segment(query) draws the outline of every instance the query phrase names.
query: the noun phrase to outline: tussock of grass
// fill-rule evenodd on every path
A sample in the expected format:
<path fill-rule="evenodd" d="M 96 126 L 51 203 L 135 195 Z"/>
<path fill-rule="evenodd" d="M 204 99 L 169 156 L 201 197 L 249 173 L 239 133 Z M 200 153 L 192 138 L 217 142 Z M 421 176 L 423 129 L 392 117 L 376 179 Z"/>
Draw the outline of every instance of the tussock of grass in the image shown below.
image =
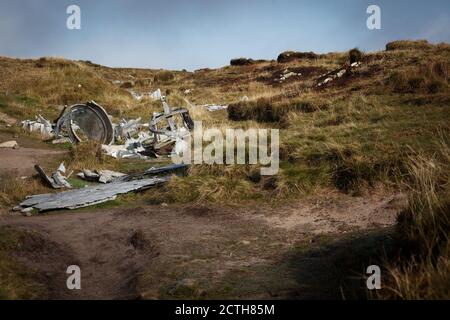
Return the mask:
<path fill-rule="evenodd" d="M 173 72 L 167 70 L 163 70 L 155 74 L 154 78 L 154 82 L 158 84 L 162 84 L 167 83 L 174 80 L 175 78 L 175 76 Z"/>
<path fill-rule="evenodd" d="M 113 159 L 107 159 L 106 155 L 102 152 L 101 145 L 97 142 L 93 141 L 89 141 L 73 145 L 72 144 L 70 152 L 71 154 L 71 159 L 70 166 L 72 169 L 79 170 L 87 169 L 94 170 L 103 168 L 107 160 L 110 160 L 111 163 Z"/>
<path fill-rule="evenodd" d="M 289 112 L 303 112 L 307 113 L 316 111 L 326 107 L 310 100 L 298 99 L 291 101 L 275 100 L 268 98 L 260 98 L 254 101 L 243 102 L 232 104 L 228 107 L 228 119 L 235 121 L 240 121 L 253 120 L 259 122 L 284 122 Z"/>
<path fill-rule="evenodd" d="M 233 66 L 241 66 L 253 64 L 255 61 L 253 59 L 245 58 L 235 58 L 230 60 L 230 65 Z"/>
<path fill-rule="evenodd" d="M 349 57 L 350 63 L 359 62 L 361 62 L 363 59 L 363 53 L 357 48 L 355 48 L 349 51 Z"/>
<path fill-rule="evenodd" d="M 49 189 L 44 185 L 39 177 L 34 176 L 30 178 L 23 179 L 12 173 L 7 173 L 0 176 L 0 205 L 2 205 L 11 208 L 16 205 L 20 202 L 24 200 L 27 196 L 31 194 L 44 193 L 48 193 Z"/>
<path fill-rule="evenodd" d="M 280 54 L 277 59 L 277 62 L 280 63 L 293 62 L 291 61 L 306 59 L 304 60 L 311 59 L 316 59 L 320 57 L 320 55 L 316 54 L 313 52 L 301 52 L 287 51 Z"/>
<path fill-rule="evenodd" d="M 386 291 L 384 298 L 419 299 L 450 299 L 450 244 L 449 240 L 450 228 L 450 152 L 448 140 L 440 144 L 440 155 L 432 157 L 419 154 L 411 158 L 409 166 L 409 171 L 412 179 L 409 185 L 408 205 L 406 209 L 399 214 L 396 234 L 397 238 L 403 245 L 406 257 L 396 263 L 388 264 L 390 279 L 390 290 Z"/>
<path fill-rule="evenodd" d="M 418 67 L 411 67 L 405 70 L 392 72 L 390 76 L 388 77 L 387 82 L 392 88 L 395 93 L 412 93 L 423 92 L 431 94 L 435 94 L 441 92 L 448 92 L 449 64 L 445 61 L 440 60 L 438 61 L 433 61 Z"/>
<path fill-rule="evenodd" d="M 401 40 L 399 41 L 395 41 L 391 42 L 386 45 L 386 49 L 387 51 L 400 50 L 423 50 L 432 48 L 432 45 L 426 40 Z"/>

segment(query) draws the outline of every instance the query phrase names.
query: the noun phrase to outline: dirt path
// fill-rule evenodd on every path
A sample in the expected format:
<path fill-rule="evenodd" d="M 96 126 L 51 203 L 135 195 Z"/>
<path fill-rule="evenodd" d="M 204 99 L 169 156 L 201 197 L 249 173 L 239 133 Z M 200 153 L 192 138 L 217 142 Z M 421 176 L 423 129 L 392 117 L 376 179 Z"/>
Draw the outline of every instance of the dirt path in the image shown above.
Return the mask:
<path fill-rule="evenodd" d="M 52 296 L 56 298 L 96 299 L 173 298 L 269 298 L 277 297 L 302 298 L 321 297 L 339 298 L 340 293 L 334 282 L 329 282 L 330 273 L 328 269 L 333 269 L 335 261 L 330 261 L 337 251 L 333 244 L 349 235 L 370 229 L 381 229 L 393 225 L 398 210 L 402 203 L 402 196 L 375 195 L 363 197 L 353 197 L 332 193 L 326 195 L 310 197 L 284 206 L 241 207 L 189 206 L 151 206 L 129 209 L 82 210 L 30 217 L 0 215 L 0 226 L 8 225 L 35 231 L 45 235 L 61 249 L 37 262 L 55 280 Z M 65 265 L 78 264 L 82 271 L 82 291 L 70 291 L 65 288 Z M 54 270 L 48 270 L 49 262 L 52 258 L 59 261 Z M 323 275 L 317 279 L 318 270 L 325 270 Z M 309 250 L 317 247 L 319 251 Z"/>
<path fill-rule="evenodd" d="M 31 148 L 20 148 L 18 149 L 0 149 L 0 172 L 14 172 L 18 175 L 30 175 L 35 173 L 34 165 L 38 163 L 47 163 L 51 159 L 53 163 L 55 160 L 50 158 L 66 153 L 66 151 L 51 150 L 47 150 Z"/>
<path fill-rule="evenodd" d="M 41 141 L 35 138 L 30 137 L 24 134 L 14 134 L 10 132 L 4 132 L 0 130 L 0 142 L 3 142 L 13 140 L 17 141 L 19 145 L 19 149 L 0 149 L 0 174 L 11 174 L 13 173 L 19 176 L 31 175 L 35 173 L 34 166 L 36 164 L 50 164 L 55 165 L 63 155 L 68 152 L 64 150 L 57 150 L 45 144 Z"/>

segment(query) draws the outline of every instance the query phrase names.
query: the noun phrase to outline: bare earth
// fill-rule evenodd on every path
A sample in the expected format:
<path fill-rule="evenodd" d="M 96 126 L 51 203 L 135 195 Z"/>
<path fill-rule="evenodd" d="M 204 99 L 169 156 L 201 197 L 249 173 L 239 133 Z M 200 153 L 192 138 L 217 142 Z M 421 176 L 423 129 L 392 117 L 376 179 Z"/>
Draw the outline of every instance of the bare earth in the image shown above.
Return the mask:
<path fill-rule="evenodd" d="M 20 148 L 18 149 L 0 149 L 0 168 L 2 172 L 14 172 L 18 175 L 30 175 L 35 172 L 34 165 L 38 163 L 46 162 L 50 159 L 56 155 L 60 155 L 64 153 L 64 151 L 49 150 L 45 150 L 32 148 Z"/>
<path fill-rule="evenodd" d="M 332 243 L 345 238 L 349 234 L 370 229 L 382 230 L 394 224 L 396 215 L 403 202 L 402 196 L 375 195 L 360 197 L 352 197 L 341 194 L 328 193 L 309 197 L 284 206 L 269 206 L 223 207 L 195 205 L 183 206 L 149 206 L 125 209 L 88 209 L 76 211 L 67 211 L 31 217 L 13 216 L 6 212 L 0 215 L 0 225 L 8 225 L 36 231 L 48 239 L 54 249 L 38 259 L 27 257 L 20 258 L 40 270 L 45 270 L 52 283 L 52 298 L 103 299 L 172 298 L 341 298 L 339 289 L 334 282 L 329 282 L 336 262 L 336 252 L 347 251 L 345 242 L 336 249 L 333 245 L 319 246 L 322 235 L 328 235 Z M 72 264 L 80 265 L 82 272 L 82 291 L 70 291 L 66 289 L 66 267 Z M 311 253 L 306 254 L 305 250 L 318 247 Z"/>

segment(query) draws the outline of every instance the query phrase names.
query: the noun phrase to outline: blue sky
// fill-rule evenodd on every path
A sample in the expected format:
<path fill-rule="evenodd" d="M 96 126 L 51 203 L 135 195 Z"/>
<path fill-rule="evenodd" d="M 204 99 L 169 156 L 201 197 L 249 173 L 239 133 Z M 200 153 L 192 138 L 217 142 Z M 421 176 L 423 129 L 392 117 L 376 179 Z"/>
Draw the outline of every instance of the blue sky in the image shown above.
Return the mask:
<path fill-rule="evenodd" d="M 271 0 L 77 0 L 0 0 L 0 55 L 26 58 L 30 57 L 51 56 L 88 60 L 110 66 L 180 69 L 192 70 L 204 67 L 218 67 L 228 64 L 231 58 L 244 56 L 259 59 L 275 59 L 280 52 L 287 50 L 324 52 L 343 51 L 355 47 L 368 51 L 382 49 L 388 41 L 400 39 L 427 39 L 432 42 L 450 42 L 450 0 L 409 1 L 405 0 Z M 382 15 L 382 30 L 369 30 L 366 26 L 367 15 L 366 10 L 371 3 L 380 6 Z M 66 25 L 66 7 L 74 3 L 81 8 L 81 30 L 67 30 Z"/>

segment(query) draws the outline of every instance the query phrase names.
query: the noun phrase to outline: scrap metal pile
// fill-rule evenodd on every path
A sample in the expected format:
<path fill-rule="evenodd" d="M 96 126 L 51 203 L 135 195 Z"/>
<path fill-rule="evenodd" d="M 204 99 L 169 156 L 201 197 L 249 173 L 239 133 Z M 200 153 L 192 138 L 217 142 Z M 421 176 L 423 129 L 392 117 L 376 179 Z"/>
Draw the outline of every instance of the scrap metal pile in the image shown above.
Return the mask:
<path fill-rule="evenodd" d="M 109 155 L 116 158 L 129 158 L 146 159 L 152 157 L 170 156 L 184 151 L 187 143 L 182 139 L 191 134 L 194 124 L 187 109 L 181 108 L 172 109 L 166 102 L 165 97 L 161 97 L 163 112 L 159 113 L 154 113 L 152 119 L 147 123 L 142 123 L 141 118 L 130 120 L 123 119 L 117 124 L 112 123 L 112 119 L 102 107 L 93 101 L 64 108 L 57 120 L 52 123 L 40 115 L 36 116 L 36 120 L 30 120 L 22 121 L 22 127 L 32 132 L 37 132 L 47 138 L 52 138 L 54 143 L 68 143 L 76 144 L 86 141 L 96 141 L 102 144 L 102 150 Z M 76 177 L 90 183 L 99 183 L 87 185 L 83 188 L 75 189 L 68 180 L 73 172 L 66 174 L 66 169 L 63 163 L 50 176 L 37 164 L 35 168 L 42 180 L 50 187 L 54 189 L 71 189 L 63 192 L 36 195 L 30 196 L 18 206 L 13 209 L 29 216 L 33 210 L 44 211 L 60 209 L 72 209 L 89 206 L 113 200 L 120 194 L 144 190 L 167 182 L 173 173 L 186 173 L 187 164 L 172 164 L 164 167 L 152 168 L 138 174 L 125 174 L 108 170 L 93 171 L 86 169 L 78 173 Z"/>
<path fill-rule="evenodd" d="M 28 213 L 34 210 L 41 212 L 60 209 L 74 209 L 93 205 L 113 200 L 117 197 L 117 195 L 145 190 L 151 187 L 160 185 L 168 181 L 172 173 L 182 174 L 186 174 L 187 165 L 183 164 L 173 164 L 164 167 L 152 168 L 140 173 L 127 175 L 122 174 L 117 176 L 102 184 L 93 185 L 78 189 L 73 189 L 57 193 L 42 194 L 30 196 L 16 207 L 12 210 Z M 51 179 L 44 173 L 39 173 L 48 179 Z M 49 180 L 48 183 L 53 186 L 54 181 Z"/>
<path fill-rule="evenodd" d="M 105 109 L 93 101 L 81 104 L 65 107 L 56 121 L 52 123 L 40 115 L 34 120 L 28 120 L 22 121 L 22 127 L 27 130 L 40 133 L 46 137 L 54 137 L 53 143 L 61 143 L 68 142 L 75 144 L 89 140 L 101 143 L 103 151 L 110 156 L 117 158 L 132 158 L 145 159 L 151 157 L 170 156 L 174 151 L 178 152 L 183 143 L 183 139 L 190 134 L 194 126 L 188 110 L 183 108 L 172 109 L 168 104 L 164 96 L 160 98 L 163 106 L 163 113 L 154 113 L 152 119 L 147 123 L 142 123 L 141 118 L 129 120 L 121 119 L 118 124 L 114 124 Z"/>

